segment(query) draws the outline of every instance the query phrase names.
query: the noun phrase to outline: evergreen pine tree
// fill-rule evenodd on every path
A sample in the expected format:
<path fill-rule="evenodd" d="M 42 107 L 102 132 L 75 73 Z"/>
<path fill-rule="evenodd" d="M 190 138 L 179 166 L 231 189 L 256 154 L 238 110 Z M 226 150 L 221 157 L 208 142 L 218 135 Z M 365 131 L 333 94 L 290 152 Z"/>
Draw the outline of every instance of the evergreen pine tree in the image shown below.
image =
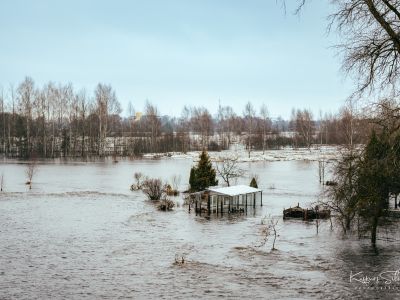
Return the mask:
<path fill-rule="evenodd" d="M 200 191 L 204 190 L 210 186 L 218 185 L 218 181 L 216 178 L 216 172 L 213 167 L 207 152 L 203 150 L 200 156 L 200 159 L 197 166 L 192 168 L 189 181 L 191 187 L 191 191 Z"/>
<path fill-rule="evenodd" d="M 386 215 L 388 204 L 390 181 L 388 170 L 388 159 L 390 148 L 387 138 L 383 134 L 379 137 L 373 132 L 369 142 L 366 147 L 362 163 L 359 171 L 358 184 L 358 194 L 359 200 L 358 207 L 360 216 L 367 222 L 369 230 L 371 231 L 371 240 L 372 244 L 376 245 L 377 229 L 381 219 Z"/>
<path fill-rule="evenodd" d="M 256 179 L 253 177 L 250 183 L 250 187 L 257 188 L 258 188 L 258 185 Z"/>
<path fill-rule="evenodd" d="M 196 171 L 195 167 L 192 167 L 190 171 L 190 175 L 189 180 L 190 189 L 191 191 L 195 191 L 197 187 L 196 176 L 195 171 Z"/>

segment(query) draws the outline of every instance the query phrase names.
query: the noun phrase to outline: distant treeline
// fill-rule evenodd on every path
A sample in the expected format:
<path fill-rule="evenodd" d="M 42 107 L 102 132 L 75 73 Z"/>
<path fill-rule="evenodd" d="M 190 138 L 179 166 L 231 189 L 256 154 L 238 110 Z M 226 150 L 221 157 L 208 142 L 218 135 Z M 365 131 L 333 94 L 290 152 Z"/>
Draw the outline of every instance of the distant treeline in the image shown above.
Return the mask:
<path fill-rule="evenodd" d="M 184 107 L 180 117 L 161 116 L 156 106 L 147 101 L 142 114 L 136 114 L 133 105 L 129 103 L 127 117 L 121 117 L 122 108 L 111 85 L 99 83 L 93 94 L 89 95 L 85 90 L 75 91 L 71 84 L 57 84 L 50 82 L 42 87 L 36 87 L 32 78 L 26 77 L 16 88 L 0 89 L 0 152 L 8 157 L 28 158 L 34 155 L 40 157 L 76 157 L 117 155 L 122 156 L 139 156 L 145 153 L 183 152 L 206 149 L 212 151 L 227 149 L 233 144 L 242 143 L 248 151 L 255 150 L 278 149 L 283 146 L 300 147 L 309 147 L 313 144 L 347 144 L 364 143 L 369 132 L 369 121 L 357 117 L 351 106 L 343 107 L 338 114 L 324 114 L 316 120 L 310 110 L 293 109 L 291 120 L 285 120 L 281 118 L 272 121 L 264 104 L 257 110 L 249 101 L 245 106 L 243 112 L 236 114 L 230 106 L 220 106 L 216 114 L 212 115 L 206 107 Z"/>

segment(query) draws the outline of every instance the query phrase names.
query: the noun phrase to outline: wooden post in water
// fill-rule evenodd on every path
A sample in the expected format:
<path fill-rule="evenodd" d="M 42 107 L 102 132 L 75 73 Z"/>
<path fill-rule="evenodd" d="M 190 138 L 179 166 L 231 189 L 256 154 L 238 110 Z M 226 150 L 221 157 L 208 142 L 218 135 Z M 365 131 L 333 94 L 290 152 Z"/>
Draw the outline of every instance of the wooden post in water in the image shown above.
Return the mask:
<path fill-rule="evenodd" d="M 248 207 L 247 199 L 247 195 L 246 193 L 245 202 L 245 211 L 247 215 L 247 205 Z"/>
<path fill-rule="evenodd" d="M 232 212 L 231 211 L 231 197 L 229 197 L 228 208 L 228 213 Z"/>
<path fill-rule="evenodd" d="M 256 205 L 256 200 L 255 193 L 253 193 L 253 205 L 254 209 Z"/>
<path fill-rule="evenodd" d="M 208 196 L 207 202 L 208 201 L 207 203 L 208 215 L 212 214 L 211 213 L 211 205 L 210 200 L 211 202 L 211 197 L 209 193 Z"/>
<path fill-rule="evenodd" d="M 221 207 L 221 217 L 223 214 L 223 206 L 224 198 L 221 199 L 221 205 L 220 203 Z"/>
<path fill-rule="evenodd" d="M 195 203 L 195 213 L 197 216 L 198 210 L 198 201 L 197 196 L 196 194 Z"/>
<path fill-rule="evenodd" d="M 262 199 L 262 191 L 260 192 L 261 198 L 261 206 L 263 206 Z"/>

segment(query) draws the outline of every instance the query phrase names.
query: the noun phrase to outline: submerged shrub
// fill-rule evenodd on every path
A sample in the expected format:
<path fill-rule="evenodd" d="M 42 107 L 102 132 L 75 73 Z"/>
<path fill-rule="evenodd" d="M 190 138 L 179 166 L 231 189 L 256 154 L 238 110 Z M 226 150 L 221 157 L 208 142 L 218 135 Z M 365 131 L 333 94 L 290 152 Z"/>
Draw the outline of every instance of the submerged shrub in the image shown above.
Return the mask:
<path fill-rule="evenodd" d="M 166 194 L 169 196 L 177 196 L 179 195 L 179 191 L 176 189 L 172 188 L 170 184 L 167 184 L 166 187 Z"/>
<path fill-rule="evenodd" d="M 164 211 L 168 211 L 172 210 L 175 205 L 175 204 L 172 200 L 168 199 L 165 199 L 161 201 L 158 205 L 158 209 Z"/>
<path fill-rule="evenodd" d="M 161 180 L 159 179 L 155 179 L 147 178 L 149 179 L 144 180 L 142 184 L 142 189 L 143 193 L 147 196 L 149 200 L 158 200 L 162 199 L 163 194 L 164 196 L 165 189 Z"/>
<path fill-rule="evenodd" d="M 258 188 L 258 186 L 257 181 L 255 177 L 253 177 L 250 183 L 250 187 L 257 188 Z"/>

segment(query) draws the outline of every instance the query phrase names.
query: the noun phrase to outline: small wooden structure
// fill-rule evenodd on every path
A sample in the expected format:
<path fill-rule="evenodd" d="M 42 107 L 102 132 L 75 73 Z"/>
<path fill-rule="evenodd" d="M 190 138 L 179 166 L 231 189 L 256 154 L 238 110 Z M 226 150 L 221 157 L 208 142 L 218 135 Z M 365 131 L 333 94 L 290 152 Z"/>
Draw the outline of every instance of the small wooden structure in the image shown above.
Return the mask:
<path fill-rule="evenodd" d="M 285 209 L 283 211 L 283 219 L 301 219 L 305 221 L 309 220 L 320 219 L 326 219 L 330 218 L 330 210 L 320 210 L 318 206 L 314 208 L 309 209 L 309 208 L 305 209 L 301 208 L 298 204 L 296 207 Z"/>
<path fill-rule="evenodd" d="M 212 214 L 210 213 L 222 214 L 225 212 L 230 213 L 241 212 L 246 213 L 249 208 L 254 208 L 258 205 L 262 206 L 262 190 L 243 185 L 235 185 L 237 186 L 223 187 L 211 187 L 201 192 L 190 194 L 194 198 L 193 202 L 196 214 L 199 213 L 203 213 Z"/>

